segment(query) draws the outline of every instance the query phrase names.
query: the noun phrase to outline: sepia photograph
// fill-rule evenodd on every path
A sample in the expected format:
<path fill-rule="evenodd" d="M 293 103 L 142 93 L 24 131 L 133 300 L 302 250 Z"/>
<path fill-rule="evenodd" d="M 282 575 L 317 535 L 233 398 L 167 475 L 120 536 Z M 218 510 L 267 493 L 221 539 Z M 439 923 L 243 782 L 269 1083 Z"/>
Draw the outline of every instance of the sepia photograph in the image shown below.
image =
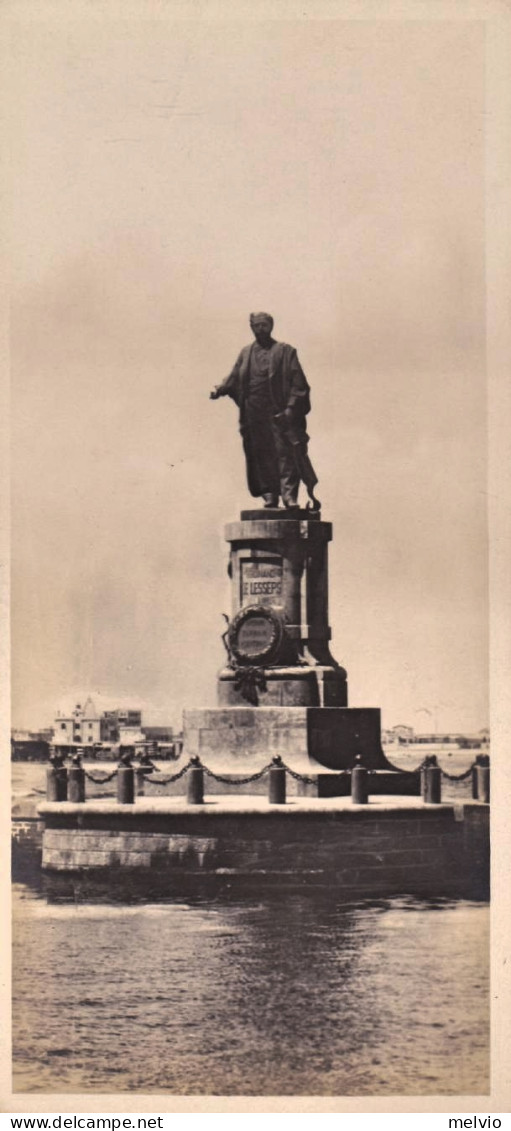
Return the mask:
<path fill-rule="evenodd" d="M 488 26 L 475 7 L 426 4 L 373 7 L 321 2 L 308 12 L 294 2 L 228 5 L 213 0 L 90 4 L 9 4 L 11 220 L 11 508 L 12 1094 L 19 1107 L 78 1110 L 143 1100 L 172 1112 L 176 1097 L 279 1099 L 362 1100 L 448 1104 L 465 1095 L 490 1109 L 490 788 L 494 736 L 490 713 L 490 621 L 488 325 Z"/>

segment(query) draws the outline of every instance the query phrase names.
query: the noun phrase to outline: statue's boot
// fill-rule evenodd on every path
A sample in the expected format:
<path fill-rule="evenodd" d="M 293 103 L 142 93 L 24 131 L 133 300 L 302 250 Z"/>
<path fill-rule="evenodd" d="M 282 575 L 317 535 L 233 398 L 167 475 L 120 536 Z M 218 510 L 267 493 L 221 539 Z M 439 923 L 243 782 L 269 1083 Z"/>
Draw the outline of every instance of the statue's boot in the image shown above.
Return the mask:
<path fill-rule="evenodd" d="M 263 495 L 264 507 L 269 509 L 278 507 L 278 496 L 272 493 L 264 493 Z"/>
<path fill-rule="evenodd" d="M 298 485 L 290 487 L 283 485 L 282 496 L 283 504 L 286 510 L 295 510 L 299 509 L 298 498 Z"/>

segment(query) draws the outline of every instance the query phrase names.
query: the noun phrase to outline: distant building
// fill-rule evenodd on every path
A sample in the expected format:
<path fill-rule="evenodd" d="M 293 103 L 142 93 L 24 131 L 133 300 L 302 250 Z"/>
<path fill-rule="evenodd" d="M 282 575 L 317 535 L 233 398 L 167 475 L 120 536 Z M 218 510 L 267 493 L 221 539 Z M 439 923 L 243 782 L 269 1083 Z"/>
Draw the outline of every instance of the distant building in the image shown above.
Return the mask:
<path fill-rule="evenodd" d="M 45 760 L 48 756 L 53 735 L 53 728 L 45 728 L 37 730 L 30 730 L 18 728 L 13 728 L 11 732 L 11 761 L 38 761 Z"/>
<path fill-rule="evenodd" d="M 82 748 L 90 759 L 115 758 L 118 754 L 118 747 L 131 747 L 140 752 L 141 747 L 147 749 L 155 756 L 165 759 L 174 759 L 179 757 L 183 747 L 182 732 L 175 732 L 172 726 L 142 726 L 142 711 L 137 708 L 118 708 L 98 711 L 92 697 L 88 695 L 83 704 L 78 702 L 71 711 L 57 711 L 53 728 L 46 728 L 35 731 L 15 727 L 11 732 L 11 757 L 13 761 L 45 761 L 52 747 L 71 748 Z"/>
<path fill-rule="evenodd" d="M 101 739 L 105 742 L 116 742 L 120 741 L 121 731 L 135 730 L 139 731 L 142 723 L 142 712 L 137 709 L 133 709 L 117 708 L 117 709 L 105 711 L 102 716 Z M 143 741 L 143 734 L 139 740 Z"/>
<path fill-rule="evenodd" d="M 440 731 L 415 733 L 413 728 L 402 725 L 398 725 L 390 730 L 382 731 L 382 740 L 384 744 L 390 744 L 394 742 L 401 744 L 418 744 L 428 746 L 434 745 L 451 746 L 456 746 L 463 748 L 478 749 L 489 744 L 490 733 L 488 728 L 482 728 L 477 734 L 447 733 Z"/>
<path fill-rule="evenodd" d="M 146 739 L 162 743 L 172 742 L 177 737 L 172 726 L 144 726 L 142 728 L 144 735 Z"/>
<path fill-rule="evenodd" d="M 55 719 L 54 734 L 54 745 L 83 745 L 101 742 L 101 717 L 97 711 L 91 698 L 89 696 L 84 705 L 78 703 L 69 715 L 59 711 Z"/>
<path fill-rule="evenodd" d="M 18 728 L 13 728 L 11 731 L 11 736 L 12 740 L 17 742 L 30 741 L 37 741 L 50 742 L 53 736 L 53 727 L 34 730 Z"/>
<path fill-rule="evenodd" d="M 144 736 L 140 729 L 142 720 L 141 710 L 120 708 L 102 712 L 98 712 L 91 697 L 88 697 L 84 705 L 78 703 L 69 715 L 59 711 L 55 719 L 54 736 L 54 745 L 73 745 L 84 746 L 123 742 L 128 744 L 134 741 L 144 741 Z"/>
<path fill-rule="evenodd" d="M 183 748 L 183 734 L 174 730 L 172 726 L 169 725 L 165 726 L 143 726 L 142 729 L 146 744 L 149 744 L 152 749 L 154 756 L 166 759 L 178 759 L 182 752 Z"/>
<path fill-rule="evenodd" d="M 142 744 L 146 741 L 144 733 L 139 726 L 119 726 L 119 743 L 123 746 L 133 746 Z"/>
<path fill-rule="evenodd" d="M 395 735 L 398 740 L 407 741 L 413 741 L 414 733 L 414 729 L 408 725 L 398 724 L 391 729 L 391 733 Z"/>

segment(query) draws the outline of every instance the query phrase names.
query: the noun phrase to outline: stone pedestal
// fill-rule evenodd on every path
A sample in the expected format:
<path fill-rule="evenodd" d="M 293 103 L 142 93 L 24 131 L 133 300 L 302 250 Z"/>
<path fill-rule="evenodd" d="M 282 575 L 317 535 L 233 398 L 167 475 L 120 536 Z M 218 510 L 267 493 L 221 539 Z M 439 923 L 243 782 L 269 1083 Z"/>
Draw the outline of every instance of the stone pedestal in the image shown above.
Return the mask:
<path fill-rule="evenodd" d="M 347 685 L 342 670 L 327 666 L 316 665 L 312 667 L 279 667 L 275 669 L 267 668 L 262 669 L 266 686 L 258 691 L 258 701 L 260 706 L 326 706 L 330 707 L 347 705 Z M 236 678 L 231 668 L 226 668 L 219 674 L 217 690 L 218 701 L 221 706 L 240 706 L 244 704 L 243 694 L 236 687 Z"/>
<path fill-rule="evenodd" d="M 232 618 L 248 605 L 274 609 L 284 620 L 289 656 L 303 663 L 327 666 L 338 672 L 345 682 L 346 674 L 333 659 L 329 650 L 331 632 L 328 621 L 328 544 L 332 537 L 332 526 L 306 511 L 275 510 L 242 511 L 241 520 L 226 527 L 226 539 L 230 544 L 230 573 L 232 581 Z"/>
<path fill-rule="evenodd" d="M 216 772 L 240 774 L 256 772 L 264 767 L 277 753 L 292 770 L 308 775 L 325 769 L 338 772 L 352 768 L 358 754 L 368 769 L 375 770 L 389 768 L 380 745 L 380 713 L 378 709 L 283 706 L 279 707 L 251 706 L 185 710 L 184 727 L 187 756 L 198 754 L 205 765 Z"/>
<path fill-rule="evenodd" d="M 206 766 L 220 774 L 250 774 L 263 768 L 277 753 L 293 771 L 307 775 L 327 772 L 329 779 L 352 768 L 358 754 L 369 771 L 390 771 L 381 747 L 380 711 L 375 708 L 348 708 L 347 673 L 331 655 L 328 615 L 328 545 L 332 537 L 332 524 L 322 521 L 319 514 L 298 509 L 286 511 L 278 508 L 242 511 L 240 521 L 228 524 L 225 536 L 230 545 L 231 619 L 223 639 L 228 659 L 217 680 L 217 708 L 184 711 L 184 752 L 187 757 L 198 754 Z"/>
<path fill-rule="evenodd" d="M 312 512 L 298 509 L 289 511 L 277 509 L 242 511 L 241 521 L 227 525 L 225 538 L 230 544 L 231 607 L 232 619 L 227 642 L 231 649 L 230 664 L 219 675 L 218 700 L 221 705 L 244 705 L 243 688 L 237 688 L 239 668 L 252 664 L 251 649 L 257 651 L 259 638 L 264 648 L 264 617 L 273 614 L 276 624 L 282 628 L 282 638 L 274 649 L 255 657 L 253 662 L 265 673 L 266 687 L 257 695 L 260 706 L 347 706 L 346 672 L 332 657 L 329 646 L 331 631 L 328 621 L 328 544 L 332 537 L 332 526 Z M 242 650 L 234 654 L 237 642 Z"/>

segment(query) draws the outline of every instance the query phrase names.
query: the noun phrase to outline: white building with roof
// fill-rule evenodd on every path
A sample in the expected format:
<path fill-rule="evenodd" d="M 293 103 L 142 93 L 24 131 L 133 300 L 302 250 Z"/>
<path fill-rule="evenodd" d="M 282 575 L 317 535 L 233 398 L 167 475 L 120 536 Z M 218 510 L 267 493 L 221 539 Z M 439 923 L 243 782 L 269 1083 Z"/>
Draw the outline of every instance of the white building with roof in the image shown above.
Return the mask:
<path fill-rule="evenodd" d="M 57 712 L 54 725 L 54 745 L 68 746 L 73 745 L 86 747 L 103 743 L 122 742 L 126 743 L 143 742 L 144 736 L 141 730 L 142 714 L 138 708 L 116 708 L 112 710 L 98 711 L 91 696 L 88 696 L 83 705 L 78 702 L 71 712 L 61 711 Z"/>

